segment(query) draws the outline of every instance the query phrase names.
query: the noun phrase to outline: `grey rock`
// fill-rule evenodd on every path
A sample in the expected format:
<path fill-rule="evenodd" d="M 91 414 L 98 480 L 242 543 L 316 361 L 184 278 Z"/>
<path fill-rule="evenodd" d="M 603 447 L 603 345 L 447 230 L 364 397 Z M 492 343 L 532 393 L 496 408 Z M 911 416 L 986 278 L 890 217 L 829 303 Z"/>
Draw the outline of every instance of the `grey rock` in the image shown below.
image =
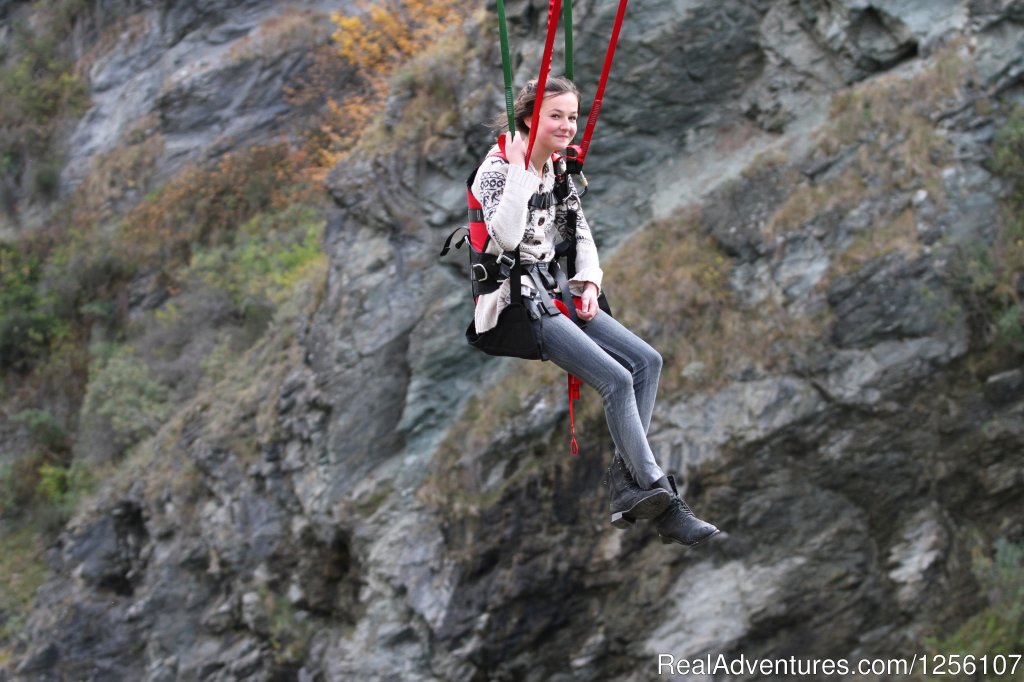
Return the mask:
<path fill-rule="evenodd" d="M 130 29 L 122 32 L 116 43 L 92 61 L 88 74 L 92 106 L 71 135 L 68 147 L 70 154 L 61 178 L 64 193 L 80 183 L 92 160 L 124 142 L 143 120 L 155 117 L 160 123 L 146 134 L 163 136 L 164 149 L 158 163 L 160 178 L 167 178 L 190 162 L 202 161 L 282 133 L 281 124 L 292 110 L 283 97 L 283 90 L 308 64 L 311 44 L 263 37 L 262 28 L 282 10 L 263 0 L 257 0 L 227 9 L 215 4 L 202 6 L 191 3 L 166 7 L 150 4 L 105 8 L 100 11 L 123 15 Z M 325 41 L 329 32 L 326 12 L 337 9 L 337 4 L 312 1 L 291 4 L 292 11 L 320 11 L 320 28 L 309 34 L 314 44 Z"/>
<path fill-rule="evenodd" d="M 1009 404 L 1020 400 L 1024 395 L 1024 370 L 1017 369 L 1004 372 L 991 376 L 986 379 L 984 388 L 985 396 L 991 401 L 997 404 Z"/>
<path fill-rule="evenodd" d="M 891 547 L 889 559 L 890 569 L 889 578 L 898 585 L 896 595 L 902 608 L 909 611 L 919 608 L 923 600 L 933 601 L 939 598 L 937 593 L 941 591 L 942 558 L 947 555 L 949 547 L 949 534 L 935 508 L 923 510 L 909 519 L 902 532 L 901 542 Z"/>
<path fill-rule="evenodd" d="M 269 620 L 262 596 L 256 592 L 246 592 L 241 599 L 241 615 L 242 621 L 247 628 L 255 633 L 265 635 L 268 633 Z"/>
<path fill-rule="evenodd" d="M 142 548 L 148 540 L 142 510 L 134 502 L 124 501 L 95 523 L 70 537 L 70 541 L 63 553 L 63 560 L 66 565 L 75 566 L 74 573 L 100 590 L 107 590 L 120 595 L 131 595 L 143 569 L 141 558 Z"/>
<path fill-rule="evenodd" d="M 831 265 L 831 259 L 828 251 L 820 240 L 800 235 L 789 240 L 781 250 L 781 256 L 778 263 L 775 267 L 774 278 L 776 284 L 783 294 L 785 302 L 789 304 L 812 300 L 812 293 L 828 271 Z"/>
<path fill-rule="evenodd" d="M 781 377 L 749 382 L 736 382 L 713 394 L 702 394 L 659 413 L 656 426 L 652 428 L 650 440 L 670 469 L 685 470 L 718 458 L 723 446 L 750 444 L 765 440 L 796 423 L 813 418 L 825 408 L 821 395 L 810 383 L 791 377 Z"/>
<path fill-rule="evenodd" d="M 909 263 L 899 254 L 893 254 L 873 261 L 857 272 L 840 278 L 829 287 L 828 299 L 837 317 L 832 332 L 832 339 L 839 348 L 861 347 L 885 341 L 934 335 L 947 336 L 963 326 L 964 322 L 957 313 L 952 296 L 928 263 L 921 261 Z"/>

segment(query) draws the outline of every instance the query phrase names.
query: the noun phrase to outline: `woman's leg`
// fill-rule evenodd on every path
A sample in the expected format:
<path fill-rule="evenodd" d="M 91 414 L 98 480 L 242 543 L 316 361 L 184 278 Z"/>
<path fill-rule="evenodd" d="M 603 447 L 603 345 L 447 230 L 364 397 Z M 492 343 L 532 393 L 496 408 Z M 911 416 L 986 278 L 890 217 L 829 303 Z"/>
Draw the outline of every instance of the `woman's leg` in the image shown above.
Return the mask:
<path fill-rule="evenodd" d="M 638 413 L 645 433 L 649 430 L 657 393 L 663 361 L 659 352 L 611 316 L 602 312 L 584 325 L 583 331 L 616 360 L 631 372 Z"/>
<path fill-rule="evenodd" d="M 649 426 L 661 364 L 660 355 L 610 316 L 600 313 L 582 329 L 565 316 L 543 318 L 544 348 L 554 363 L 579 377 L 599 391 L 602 396 L 610 430 L 617 449 L 630 469 L 634 480 L 643 489 L 659 488 L 660 502 L 651 490 L 629 492 L 620 500 L 612 499 L 612 524 L 622 528 L 627 527 L 636 518 L 653 518 L 663 543 L 675 542 L 689 547 L 704 541 L 720 532 L 715 526 L 696 517 L 686 503 L 680 498 L 673 478 L 665 476 L 655 460 L 646 437 L 646 430 Z M 646 418 L 641 418 L 639 404 L 643 404 Z M 616 514 L 617 502 L 625 506 Z M 667 508 L 665 497 L 669 497 Z"/>
<path fill-rule="evenodd" d="M 604 313 L 599 313 L 598 317 L 588 323 L 587 327 L 595 326 L 586 332 L 565 316 L 543 317 L 542 326 L 544 348 L 550 360 L 556 365 L 577 376 L 598 391 L 602 397 L 609 430 L 616 447 L 627 463 L 635 480 L 644 488 L 649 488 L 665 475 L 657 463 L 646 437 L 646 429 L 649 425 L 660 368 L 660 356 L 656 362 L 657 370 L 649 364 L 638 370 L 641 376 L 641 389 L 635 387 L 634 372 L 624 366 L 623 362 L 638 364 L 636 351 L 628 341 L 626 334 L 638 339 L 613 320 L 614 325 L 593 323 Z M 606 351 L 597 339 L 609 344 L 611 351 Z M 639 406 L 642 402 L 647 420 L 642 417 Z"/>

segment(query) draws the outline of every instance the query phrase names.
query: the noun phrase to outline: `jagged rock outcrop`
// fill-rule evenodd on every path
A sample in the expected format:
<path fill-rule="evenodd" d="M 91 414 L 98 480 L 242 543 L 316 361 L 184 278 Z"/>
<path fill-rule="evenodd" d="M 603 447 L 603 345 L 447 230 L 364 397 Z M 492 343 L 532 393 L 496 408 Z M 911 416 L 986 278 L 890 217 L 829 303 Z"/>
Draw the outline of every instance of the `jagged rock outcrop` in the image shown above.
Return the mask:
<path fill-rule="evenodd" d="M 444 151 L 414 164 L 402 156 L 363 157 L 334 170 L 327 185 L 337 205 L 324 241 L 332 262 L 323 296 L 247 357 L 255 377 L 234 377 L 178 415 L 148 444 L 148 460 L 104 489 L 69 525 L 50 555 L 55 578 L 43 588 L 7 671 L 13 679 L 272 680 L 634 680 L 648 677 L 659 655 L 836 658 L 910 655 L 922 638 L 962 619 L 982 601 L 968 567 L 974 536 L 1024 535 L 1019 454 L 1024 443 L 1024 381 L 1018 368 L 977 372 L 969 360 L 985 352 L 949 265 L 964 242 L 992 245 L 1005 190 L 984 166 L 1006 95 L 1020 88 L 1020 2 L 872 2 L 861 0 L 726 1 L 633 6 L 594 150 L 588 208 L 604 245 L 630 245 L 637 229 L 688 207 L 700 208 L 700 228 L 727 264 L 729 289 L 751 320 L 770 307 L 816 332 L 771 366 L 736 352 L 737 364 L 704 388 L 664 390 L 650 432 L 656 454 L 684 481 L 686 498 L 729 537 L 689 554 L 659 544 L 649 526 L 623 534 L 607 525 L 603 472 L 612 451 L 596 409 L 587 419 L 586 448 L 578 461 L 564 457 L 561 380 L 553 370 L 531 391 L 515 380 L 534 369 L 472 355 L 460 339 L 470 311 L 461 266 L 437 266 L 434 249 L 462 216 L 460 182 L 488 141 L 475 124 L 500 105 L 493 51 L 471 55 L 456 92 L 494 92 L 455 125 Z M 887 72 L 899 88 L 932 65 L 948 49 L 975 71 L 950 99 L 922 104 L 942 168 L 888 176 L 887 153 L 902 142 L 871 148 L 873 130 L 849 139 L 829 139 L 833 95 L 846 85 Z M 184 72 L 157 101 L 174 150 L 213 143 L 224 132 L 222 82 L 258 82 L 247 61 Z M 123 39 L 96 61 L 96 80 L 130 90 L 132 59 L 167 67 L 180 49 Z M 538 46 L 536 7 L 509 4 L 526 75 Z M 580 44 L 602 44 L 612 10 L 584 1 L 577 10 Z M 195 13 L 187 35 L 234 35 L 235 18 L 212 33 Z M 576 74 L 596 73 L 600 54 L 582 49 Z M 94 153 L 125 129 L 91 132 Z M 799 213 L 803 195 L 824 201 Z M 862 191 L 836 196 L 853 180 Z M 785 207 L 796 219 L 774 225 Z M 97 112 L 117 100 L 97 96 Z"/>
<path fill-rule="evenodd" d="M 189 162 L 204 161 L 287 132 L 288 121 L 295 118 L 295 107 L 286 100 L 285 91 L 310 64 L 310 47 L 327 42 L 330 30 L 327 12 L 339 10 L 338 3 L 315 1 L 290 3 L 286 8 L 264 0 L 250 0 L 240 3 L 178 3 L 106 1 L 98 2 L 76 38 L 80 60 L 85 62 L 91 105 L 68 139 L 68 156 L 62 179 L 66 190 L 78 184 L 98 157 L 143 136 L 162 140 L 154 182 L 166 179 Z"/>

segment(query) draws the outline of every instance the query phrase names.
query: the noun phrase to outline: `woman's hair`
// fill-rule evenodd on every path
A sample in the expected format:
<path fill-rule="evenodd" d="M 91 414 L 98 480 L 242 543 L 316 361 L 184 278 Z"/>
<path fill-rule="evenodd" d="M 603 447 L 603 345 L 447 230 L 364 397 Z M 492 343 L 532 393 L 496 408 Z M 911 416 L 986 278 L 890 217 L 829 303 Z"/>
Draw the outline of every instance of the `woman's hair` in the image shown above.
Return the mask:
<path fill-rule="evenodd" d="M 536 99 L 537 79 L 528 82 L 520 91 L 514 101 L 514 111 L 515 125 L 518 132 L 525 136 L 529 136 L 529 129 L 524 121 L 532 119 Z M 561 76 L 551 76 L 546 81 L 544 91 L 545 98 L 571 93 L 575 95 L 579 104 L 580 94 L 573 81 Z M 507 111 L 496 118 L 493 124 L 494 129 L 507 130 L 508 122 Z"/>

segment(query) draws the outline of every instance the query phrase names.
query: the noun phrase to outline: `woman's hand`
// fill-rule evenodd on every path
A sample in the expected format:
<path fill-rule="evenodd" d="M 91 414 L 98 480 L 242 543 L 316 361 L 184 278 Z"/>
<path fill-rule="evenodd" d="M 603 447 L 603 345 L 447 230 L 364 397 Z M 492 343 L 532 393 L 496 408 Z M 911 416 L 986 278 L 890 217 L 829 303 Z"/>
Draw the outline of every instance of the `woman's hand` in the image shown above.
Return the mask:
<path fill-rule="evenodd" d="M 513 135 L 510 131 L 504 134 L 505 140 L 505 151 L 506 157 L 510 164 L 516 165 L 529 171 L 536 172 L 526 164 L 527 141 L 522 134 Z"/>
<path fill-rule="evenodd" d="M 581 305 L 577 312 L 580 319 L 586 321 L 592 320 L 597 315 L 600 310 L 598 302 L 599 289 L 596 284 L 588 281 L 581 296 Z"/>

